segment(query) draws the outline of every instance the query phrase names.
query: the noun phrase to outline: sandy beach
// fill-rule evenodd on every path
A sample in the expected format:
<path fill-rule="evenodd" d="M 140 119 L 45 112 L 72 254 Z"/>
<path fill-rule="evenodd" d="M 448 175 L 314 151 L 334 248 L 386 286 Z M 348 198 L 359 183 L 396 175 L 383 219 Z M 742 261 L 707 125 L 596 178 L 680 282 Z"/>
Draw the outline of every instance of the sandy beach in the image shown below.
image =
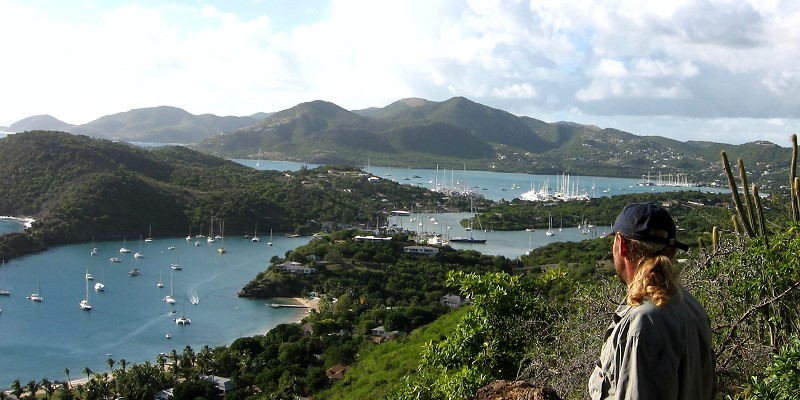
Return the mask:
<path fill-rule="evenodd" d="M 318 311 L 319 299 L 317 298 L 308 298 L 294 297 L 296 298 L 291 298 L 291 300 L 298 303 L 303 306 L 308 308 L 310 310 L 309 311 L 313 309 Z"/>

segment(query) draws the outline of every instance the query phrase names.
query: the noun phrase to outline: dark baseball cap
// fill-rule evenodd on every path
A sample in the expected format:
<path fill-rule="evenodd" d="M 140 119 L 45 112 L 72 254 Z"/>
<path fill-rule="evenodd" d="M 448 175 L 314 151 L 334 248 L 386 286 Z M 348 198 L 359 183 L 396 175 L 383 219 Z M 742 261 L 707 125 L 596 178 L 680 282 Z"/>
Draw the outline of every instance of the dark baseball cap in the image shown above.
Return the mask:
<path fill-rule="evenodd" d="M 644 203 L 632 203 L 625 206 L 622 211 L 617 217 L 613 225 L 611 234 L 619 233 L 628 238 L 649 242 L 662 244 L 684 250 L 688 250 L 689 246 L 677 241 L 676 236 L 676 226 L 672 217 L 665 209 L 658 205 L 653 203 L 646 202 Z M 667 232 L 668 238 L 657 236 L 650 234 L 651 230 L 662 230 Z"/>

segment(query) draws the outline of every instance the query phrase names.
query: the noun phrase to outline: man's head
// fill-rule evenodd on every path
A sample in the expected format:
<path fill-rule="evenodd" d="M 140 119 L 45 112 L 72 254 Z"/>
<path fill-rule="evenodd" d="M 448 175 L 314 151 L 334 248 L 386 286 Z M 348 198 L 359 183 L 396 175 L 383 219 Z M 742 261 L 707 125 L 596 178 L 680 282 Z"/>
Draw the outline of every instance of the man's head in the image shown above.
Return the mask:
<path fill-rule="evenodd" d="M 650 298 L 659 306 L 666 304 L 675 286 L 671 260 L 678 248 L 686 250 L 688 246 L 676 240 L 676 227 L 673 219 L 665 209 L 653 203 L 635 203 L 626 205 L 616 219 L 612 231 L 615 236 L 613 247 L 614 264 L 618 277 L 628 288 L 627 304 L 638 305 L 646 298 Z"/>
<path fill-rule="evenodd" d="M 673 219 L 669 213 L 663 208 L 653 203 L 632 203 L 625 206 L 614 222 L 612 229 L 612 234 L 620 234 L 627 238 L 647 242 L 655 243 L 677 248 L 683 250 L 688 250 L 689 247 L 685 244 L 678 242 L 676 238 L 677 230 Z"/>

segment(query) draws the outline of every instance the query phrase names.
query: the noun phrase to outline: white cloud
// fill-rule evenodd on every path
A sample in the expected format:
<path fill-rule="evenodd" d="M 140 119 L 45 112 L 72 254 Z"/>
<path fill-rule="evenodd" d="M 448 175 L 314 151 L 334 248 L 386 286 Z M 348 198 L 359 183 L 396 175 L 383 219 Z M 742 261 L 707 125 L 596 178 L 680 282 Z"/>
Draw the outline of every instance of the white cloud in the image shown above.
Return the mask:
<path fill-rule="evenodd" d="M 800 41 L 800 3 L 784 0 L 681 0 L 664 2 L 601 0 L 549 1 L 521 0 L 414 0 L 395 3 L 360 0 L 330 0 L 326 3 L 301 2 L 291 7 L 279 7 L 269 2 L 175 1 L 158 5 L 150 2 L 42 3 L 36 1 L 0 0 L 0 36 L 13 39 L 0 42 L 0 53 L 4 60 L 0 122 L 9 123 L 31 115 L 47 113 L 71 123 L 84 123 L 101 116 L 134 108 L 171 104 L 196 114 L 241 115 L 282 109 L 313 99 L 329 100 L 351 109 L 385 105 L 402 97 L 421 97 L 439 101 L 462 95 L 480 103 L 537 118 L 574 115 L 586 122 L 654 120 L 682 127 L 668 134 L 685 138 L 689 122 L 708 127 L 709 135 L 724 131 L 711 121 L 731 121 L 719 140 L 729 140 L 735 131 L 755 128 L 757 121 L 769 129 L 792 129 L 800 115 Z M 630 127 L 648 128 L 647 124 L 628 122 Z"/>

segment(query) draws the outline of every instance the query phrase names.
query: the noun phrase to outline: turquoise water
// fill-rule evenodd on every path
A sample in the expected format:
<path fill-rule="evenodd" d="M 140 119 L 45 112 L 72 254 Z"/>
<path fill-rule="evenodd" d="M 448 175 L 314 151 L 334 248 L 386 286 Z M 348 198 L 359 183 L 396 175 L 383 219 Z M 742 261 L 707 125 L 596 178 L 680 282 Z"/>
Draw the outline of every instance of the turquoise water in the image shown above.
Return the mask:
<path fill-rule="evenodd" d="M 477 171 L 454 169 L 410 169 L 371 166 L 362 168 L 376 176 L 402 183 L 432 189 L 436 184 L 452 188 L 471 188 L 488 199 L 496 201 L 515 199 L 533 188 L 538 189 L 546 185 L 552 190 L 557 188 L 561 176 L 551 175 L 537 175 L 521 173 L 506 173 L 487 171 Z M 616 178 L 585 176 L 569 176 L 569 188 L 580 194 L 585 193 L 592 197 L 600 197 L 632 193 L 655 192 L 668 192 L 680 190 L 688 190 L 708 192 L 727 192 L 727 189 L 704 187 L 638 186 L 639 179 Z M 314 168 L 320 165 L 283 161 L 261 161 L 246 159 L 234 159 L 235 162 L 261 170 L 295 171 L 303 167 Z M 654 176 L 650 181 L 657 182 Z"/>
<path fill-rule="evenodd" d="M 14 380 L 67 379 L 63 369 L 69 368 L 73 377 L 80 377 L 84 366 L 96 371 L 107 371 L 106 360 L 123 358 L 130 362 L 154 361 L 157 354 L 194 347 L 225 345 L 240 337 L 265 332 L 278 324 L 300 320 L 305 311 L 288 308 L 274 309 L 266 305 L 271 301 L 240 299 L 235 293 L 259 272 L 265 270 L 272 255 L 284 256 L 286 252 L 306 243 L 310 238 L 273 237 L 274 247 L 267 246 L 264 235 L 258 244 L 241 237 L 225 239 L 226 255 L 216 254 L 219 243 L 208 244 L 201 238 L 198 247 L 182 238 L 160 238 L 152 242 L 126 242 L 127 247 L 144 253 L 144 259 L 133 260 L 132 253 L 120 254 L 121 241 L 96 243 L 100 254 L 91 257 L 91 243 L 62 246 L 40 253 L 8 261 L 0 277 L 0 285 L 11 290 L 13 295 L 0 298 L 0 387 L 7 387 Z M 461 181 L 464 186 L 474 188 L 487 198 L 495 200 L 516 198 L 529 189 L 547 183 L 554 188 L 559 177 L 553 176 L 475 171 L 406 170 L 371 166 L 367 171 L 385 179 L 430 188 L 437 182 L 445 184 Z M 544 230 L 507 232 L 472 232 L 476 238 L 488 239 L 486 244 L 452 243 L 452 247 L 514 258 L 533 248 L 560 241 L 579 241 L 602 234 L 608 228 L 601 226 L 585 235 L 575 227 L 565 227 L 553 236 L 545 235 Z M 469 213 L 431 215 L 421 214 L 405 217 L 391 217 L 390 222 L 406 228 L 437 233 L 445 237 L 470 236 L 458 222 Z M 675 191 L 676 187 L 636 186 L 637 180 L 599 177 L 572 177 L 580 191 L 599 196 L 649 191 Z M 97 281 L 104 281 L 107 289 L 102 294 L 90 289 L 91 313 L 80 310 L 77 304 L 85 295 L 85 275 L 87 268 Z M 289 171 L 318 165 L 288 162 L 233 160 L 255 168 Z M 23 230 L 22 221 L 0 218 L 0 234 Z M 176 304 L 171 306 L 162 300 L 168 292 L 171 271 Z M 181 315 L 191 318 L 191 326 L 177 326 L 173 320 Z M 36 304 L 25 297 L 38 290 L 45 299 Z M 183 271 L 173 272 L 169 264 L 178 262 L 183 266 Z M 140 276 L 130 277 L 127 272 L 135 267 L 141 270 Z M 109 263 L 108 258 L 121 257 L 122 263 Z M 719 191 L 711 188 L 690 188 L 689 190 Z M 165 288 L 155 287 L 160 278 Z M 198 305 L 191 304 L 190 299 L 199 299 Z"/>
<path fill-rule="evenodd" d="M 174 347 L 179 352 L 188 345 L 198 350 L 204 345 L 225 345 L 240 337 L 266 332 L 277 324 L 300 320 L 306 310 L 288 308 L 274 309 L 267 305 L 271 301 L 237 298 L 236 293 L 259 272 L 266 270 L 270 258 L 307 243 L 308 238 L 273 237 L 274 246 L 268 246 L 266 236 L 258 244 L 241 237 L 224 239 L 226 255 L 217 254 L 218 243 L 208 244 L 202 238 L 198 247 L 182 238 L 159 238 L 152 242 L 127 242 L 133 252 L 141 250 L 143 258 L 134 260 L 132 253 L 120 254 L 121 242 L 101 242 L 94 244 L 99 250 L 98 255 L 90 256 L 91 243 L 56 247 L 41 253 L 6 261 L 0 284 L 13 291 L 10 297 L 0 296 L 0 387 L 7 387 L 15 378 L 26 384 L 29 380 L 65 379 L 64 369 L 69 368 L 73 377 L 80 377 L 84 366 L 96 371 L 108 370 L 106 360 L 110 357 L 116 360 L 123 358 L 130 362 L 154 361 L 159 352 L 169 353 Z M 82 311 L 77 304 L 86 295 L 85 276 L 87 269 L 94 277 L 94 282 L 103 281 L 106 286 L 105 292 L 95 292 L 91 281 L 88 298 L 93 307 L 91 312 Z M 177 304 L 171 306 L 163 300 L 170 290 L 170 273 Z M 182 314 L 191 319 L 191 325 L 177 326 L 173 320 Z M 37 303 L 25 298 L 38 290 L 45 300 Z M 169 265 L 180 262 L 183 271 L 173 271 Z M 142 272 L 132 278 L 128 273 L 134 266 Z M 109 263 L 109 257 L 122 257 L 122 263 Z M 199 299 L 198 305 L 191 304 L 190 299 Z M 155 286 L 160 279 L 165 288 Z"/>

